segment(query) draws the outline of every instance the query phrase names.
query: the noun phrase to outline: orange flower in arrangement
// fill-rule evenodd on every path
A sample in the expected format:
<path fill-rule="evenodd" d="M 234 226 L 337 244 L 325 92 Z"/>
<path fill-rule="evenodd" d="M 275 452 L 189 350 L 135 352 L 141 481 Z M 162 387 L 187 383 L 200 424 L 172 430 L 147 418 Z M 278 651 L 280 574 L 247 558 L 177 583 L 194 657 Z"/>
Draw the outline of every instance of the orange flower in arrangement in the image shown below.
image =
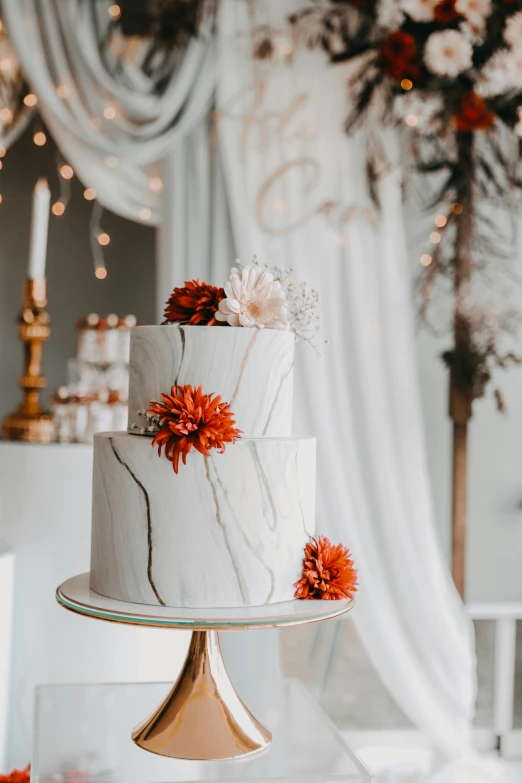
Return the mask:
<path fill-rule="evenodd" d="M 221 325 L 215 318 L 219 303 L 225 296 L 225 290 L 205 283 L 201 283 L 197 280 L 186 281 L 184 287 L 175 288 L 170 296 L 165 308 L 164 317 L 168 322 L 178 322 L 190 325 Z"/>
<path fill-rule="evenodd" d="M 468 132 L 487 129 L 495 120 L 495 114 L 489 110 L 483 98 L 476 93 L 472 91 L 465 95 L 461 100 L 458 113 L 455 117 L 455 121 L 457 129 L 462 132 Z"/>
<path fill-rule="evenodd" d="M 396 31 L 389 34 L 382 44 L 380 53 L 384 70 L 396 81 L 400 81 L 406 77 L 416 82 L 420 77 L 421 73 L 418 61 L 417 44 L 415 38 L 412 34 L 402 31 Z"/>
<path fill-rule="evenodd" d="M 171 394 L 162 394 L 162 402 L 153 401 L 147 413 L 157 418 L 159 429 L 154 438 L 152 445 L 158 445 L 158 455 L 165 449 L 165 455 L 173 464 L 174 473 L 178 473 L 180 454 L 185 465 L 186 456 L 193 448 L 205 456 L 210 456 L 210 450 L 216 448 L 222 454 L 225 450 L 225 444 L 234 442 L 243 433 L 234 426 L 235 422 L 229 404 L 222 402 L 221 397 L 203 393 L 201 386 L 194 390 L 191 385 L 171 387 Z"/>
<path fill-rule="evenodd" d="M 30 765 L 23 770 L 19 770 L 15 769 L 8 775 L 0 775 L 0 783 L 30 783 Z"/>
<path fill-rule="evenodd" d="M 456 0 L 442 0 L 434 7 L 434 16 L 437 21 L 442 24 L 448 24 L 456 20 L 460 16 L 456 8 Z"/>
<path fill-rule="evenodd" d="M 298 599 L 314 599 L 333 600 L 346 598 L 353 599 L 354 595 L 357 590 L 357 571 L 351 558 L 349 550 L 341 544 L 333 545 L 327 537 L 322 536 L 318 540 L 311 538 L 304 551 L 303 574 L 300 580 L 295 583 L 296 590 L 294 597 Z"/>

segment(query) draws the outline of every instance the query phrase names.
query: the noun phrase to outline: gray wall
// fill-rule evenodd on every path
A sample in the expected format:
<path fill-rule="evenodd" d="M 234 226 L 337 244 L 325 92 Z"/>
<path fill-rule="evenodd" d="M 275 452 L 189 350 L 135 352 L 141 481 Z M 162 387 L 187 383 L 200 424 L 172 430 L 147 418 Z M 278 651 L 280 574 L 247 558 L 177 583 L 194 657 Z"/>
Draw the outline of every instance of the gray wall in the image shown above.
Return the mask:
<path fill-rule="evenodd" d="M 94 277 L 89 237 L 89 220 L 93 204 L 83 198 L 83 185 L 74 178 L 71 201 L 64 216 L 50 218 L 47 271 L 48 277 L 48 307 L 52 321 L 52 335 L 44 354 L 44 372 L 49 381 L 47 393 L 66 381 L 66 361 L 75 354 L 75 320 L 89 312 L 126 314 L 133 313 L 141 320 L 150 323 L 155 321 L 154 299 L 155 283 L 155 229 L 125 220 L 107 212 L 102 216 L 102 223 L 112 239 L 105 253 L 108 276 L 103 282 Z M 0 175 L 0 192 L 3 198 L 0 208 L 0 418 L 16 405 L 20 396 L 17 385 L 22 363 L 21 345 L 16 335 L 16 319 L 19 312 L 27 262 L 32 190 L 37 179 L 45 175 L 50 184 L 54 201 L 59 196 L 59 184 L 56 169 L 56 148 L 50 139 L 45 147 L 39 148 L 32 143 L 32 135 L 29 131 L 7 152 Z"/>

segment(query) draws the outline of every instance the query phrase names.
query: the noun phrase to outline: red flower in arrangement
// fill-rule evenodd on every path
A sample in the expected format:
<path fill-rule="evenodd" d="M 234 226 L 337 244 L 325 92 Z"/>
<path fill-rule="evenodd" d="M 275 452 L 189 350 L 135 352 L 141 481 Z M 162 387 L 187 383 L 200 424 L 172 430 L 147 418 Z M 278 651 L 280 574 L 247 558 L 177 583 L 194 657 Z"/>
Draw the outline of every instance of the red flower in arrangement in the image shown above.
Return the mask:
<path fill-rule="evenodd" d="M 448 24 L 454 21 L 460 16 L 456 8 L 456 0 L 442 0 L 435 7 L 434 12 L 435 20 L 442 24 Z"/>
<path fill-rule="evenodd" d="M 458 130 L 462 132 L 469 132 L 479 130 L 484 130 L 490 126 L 495 120 L 495 114 L 489 110 L 483 98 L 476 93 L 471 91 L 461 99 L 458 113 L 455 117 L 455 123 Z"/>
<path fill-rule="evenodd" d="M 219 303 L 225 296 L 224 289 L 203 283 L 195 280 L 185 282 L 185 287 L 174 288 L 165 307 L 164 318 L 169 322 L 178 322 L 191 325 L 221 325 L 215 318 Z"/>
<path fill-rule="evenodd" d="M 154 437 L 152 445 L 158 445 L 158 455 L 165 449 L 165 455 L 173 464 L 174 473 L 178 473 L 180 454 L 185 465 L 187 455 L 193 448 L 205 456 L 210 456 L 210 449 L 219 449 L 220 453 L 224 452 L 226 443 L 233 443 L 243 433 L 235 427 L 235 420 L 228 404 L 221 401 L 221 397 L 203 393 L 201 386 L 194 390 L 190 384 L 185 386 L 173 386 L 170 395 L 162 394 L 162 402 L 152 402 L 148 413 L 159 417 L 159 430 Z"/>
<path fill-rule="evenodd" d="M 30 783 L 30 765 L 23 770 L 19 770 L 15 769 L 8 775 L 0 775 L 0 783 Z"/>
<path fill-rule="evenodd" d="M 311 538 L 304 551 L 303 574 L 300 580 L 295 583 L 296 590 L 294 597 L 300 599 L 314 599 L 333 600 L 345 598 L 353 598 L 357 588 L 357 572 L 351 559 L 349 550 L 341 544 L 333 545 L 328 538 L 323 536 L 318 539 Z"/>
<path fill-rule="evenodd" d="M 416 81 L 420 78 L 420 68 L 417 56 L 417 47 L 415 38 L 412 34 L 402 31 L 397 31 L 389 34 L 382 44 L 380 52 L 384 71 L 390 74 L 394 80 L 399 81 L 406 78 Z"/>

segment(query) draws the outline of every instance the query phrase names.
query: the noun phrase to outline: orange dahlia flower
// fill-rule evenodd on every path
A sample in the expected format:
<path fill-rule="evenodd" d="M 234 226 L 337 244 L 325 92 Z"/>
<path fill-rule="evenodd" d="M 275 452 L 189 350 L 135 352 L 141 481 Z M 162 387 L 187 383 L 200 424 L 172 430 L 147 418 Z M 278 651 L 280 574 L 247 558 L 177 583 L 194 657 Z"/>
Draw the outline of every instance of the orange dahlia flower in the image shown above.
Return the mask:
<path fill-rule="evenodd" d="M 8 775 L 0 775 L 0 783 L 30 783 L 30 765 L 23 770 L 19 770 L 15 769 Z"/>
<path fill-rule="evenodd" d="M 195 389 L 190 385 L 172 386 L 170 394 L 162 394 L 162 402 L 153 401 L 147 413 L 157 416 L 159 420 L 159 430 L 154 437 L 152 445 L 158 445 L 158 455 L 165 449 L 165 455 L 173 464 L 174 473 L 178 473 L 179 460 L 180 454 L 185 465 L 186 456 L 193 448 L 205 456 L 209 456 L 211 449 L 216 448 L 221 453 L 225 452 L 225 443 L 233 443 L 243 433 L 234 426 L 235 422 L 229 404 L 222 402 L 221 397 L 203 393 L 201 386 Z"/>
<path fill-rule="evenodd" d="M 317 540 L 312 537 L 305 547 L 303 565 L 303 575 L 295 584 L 296 589 L 294 597 L 300 599 L 314 599 L 333 600 L 345 598 L 353 599 L 354 595 L 357 590 L 357 572 L 351 559 L 349 550 L 341 544 L 333 545 L 327 537 L 322 536 Z"/>
<path fill-rule="evenodd" d="M 191 325 L 221 325 L 214 319 L 219 303 L 225 296 L 224 289 L 203 283 L 196 280 L 186 281 L 184 287 L 175 288 L 167 301 L 164 313 L 165 320 L 169 322 L 178 322 Z"/>

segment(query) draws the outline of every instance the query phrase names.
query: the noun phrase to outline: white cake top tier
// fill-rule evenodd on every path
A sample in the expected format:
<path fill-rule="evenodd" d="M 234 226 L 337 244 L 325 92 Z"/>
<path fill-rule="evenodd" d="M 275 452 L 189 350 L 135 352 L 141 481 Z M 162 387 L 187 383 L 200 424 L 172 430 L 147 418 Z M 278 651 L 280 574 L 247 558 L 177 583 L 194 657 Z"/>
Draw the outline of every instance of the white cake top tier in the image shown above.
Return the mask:
<path fill-rule="evenodd" d="M 229 403 L 238 427 L 246 435 L 255 437 L 286 436 L 291 434 L 293 394 L 293 373 L 295 338 L 293 332 L 270 329 L 245 328 L 222 326 L 196 326 L 167 325 L 135 327 L 131 332 L 129 408 L 128 431 L 137 434 L 132 424 L 142 427 L 147 423 L 136 412 L 149 408 L 152 400 L 161 400 L 161 393 L 169 393 L 173 385 L 202 386 L 204 393 L 220 394 L 223 401 Z"/>

